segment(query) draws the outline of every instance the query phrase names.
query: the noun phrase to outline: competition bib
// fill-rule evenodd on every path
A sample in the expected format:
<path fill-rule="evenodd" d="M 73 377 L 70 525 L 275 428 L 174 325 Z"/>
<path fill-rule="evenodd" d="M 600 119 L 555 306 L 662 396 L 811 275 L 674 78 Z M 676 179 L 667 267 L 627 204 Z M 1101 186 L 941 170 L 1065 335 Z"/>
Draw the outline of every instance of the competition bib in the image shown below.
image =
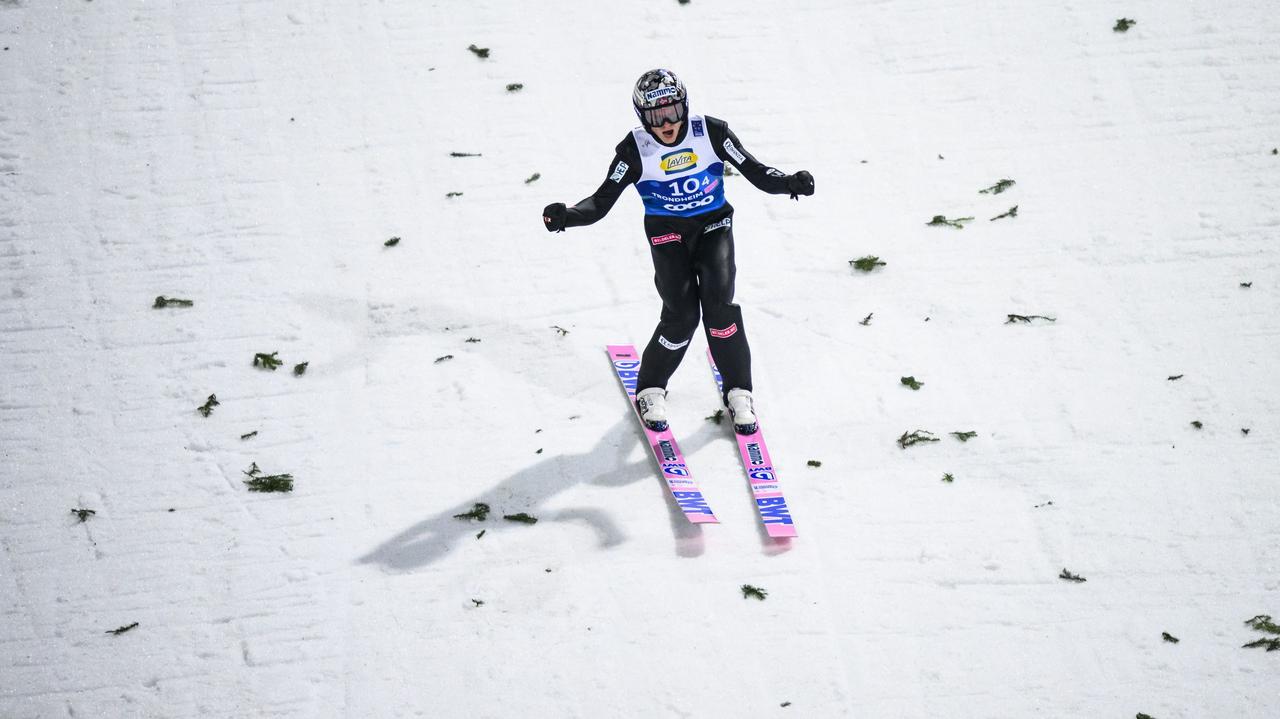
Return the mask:
<path fill-rule="evenodd" d="M 674 147 L 665 146 L 658 142 L 642 127 L 632 130 L 642 161 L 642 175 L 635 185 L 644 203 L 646 215 L 687 216 L 702 214 L 719 208 L 725 204 L 723 188 L 724 163 L 718 158 L 707 134 L 704 119 L 699 115 L 692 115 L 687 118 L 689 125 L 684 142 Z"/>

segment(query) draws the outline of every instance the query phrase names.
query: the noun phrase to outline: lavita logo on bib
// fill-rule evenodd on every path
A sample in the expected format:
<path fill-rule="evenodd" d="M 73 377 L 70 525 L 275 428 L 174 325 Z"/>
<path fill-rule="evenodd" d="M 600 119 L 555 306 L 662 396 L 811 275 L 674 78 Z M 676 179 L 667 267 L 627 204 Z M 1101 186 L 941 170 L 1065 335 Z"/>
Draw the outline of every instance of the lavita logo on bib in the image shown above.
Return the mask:
<path fill-rule="evenodd" d="M 665 174 L 669 175 L 691 170 L 697 167 L 698 157 L 692 150 L 687 148 L 663 155 L 659 163 L 659 166 Z"/>

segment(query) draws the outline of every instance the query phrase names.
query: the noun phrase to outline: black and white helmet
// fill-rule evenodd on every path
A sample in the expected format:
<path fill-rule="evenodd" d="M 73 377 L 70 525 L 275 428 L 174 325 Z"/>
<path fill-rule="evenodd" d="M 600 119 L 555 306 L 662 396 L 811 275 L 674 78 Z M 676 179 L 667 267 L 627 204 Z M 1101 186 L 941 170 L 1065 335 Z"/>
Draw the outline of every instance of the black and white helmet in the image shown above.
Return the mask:
<path fill-rule="evenodd" d="M 667 123 L 681 122 L 688 114 L 687 93 L 683 82 L 670 70 L 660 68 L 645 72 L 636 82 L 633 92 L 633 106 L 641 122 L 648 127 L 655 128 Z"/>

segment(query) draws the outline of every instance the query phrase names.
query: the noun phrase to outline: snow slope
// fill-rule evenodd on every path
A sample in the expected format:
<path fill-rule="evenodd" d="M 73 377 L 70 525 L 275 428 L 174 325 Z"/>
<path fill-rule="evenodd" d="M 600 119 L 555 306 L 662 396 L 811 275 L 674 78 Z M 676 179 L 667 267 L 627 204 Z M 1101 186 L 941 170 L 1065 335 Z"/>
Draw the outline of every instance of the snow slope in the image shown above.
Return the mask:
<path fill-rule="evenodd" d="M 1280 610 L 1280 379 L 1280 18 L 1270 3 L 798 2 L 587 3 L 583 2 L 0 2 L 0 391 L 0 717 L 458 716 L 1259 717 L 1280 716 L 1280 656 L 1240 646 L 1259 637 L 1243 620 Z M 760 532 L 728 429 L 703 420 L 717 408 L 700 338 L 670 385 L 674 428 L 722 524 L 695 530 L 673 508 L 602 350 L 609 341 L 645 342 L 658 313 L 637 200 L 628 194 L 601 224 L 552 236 L 539 225 L 540 207 L 589 195 L 634 117 L 626 104 L 634 77 L 659 64 L 683 75 L 698 111 L 725 118 L 762 161 L 816 175 L 818 195 L 795 203 L 729 178 L 738 242 L 738 294 L 753 341 L 757 397 L 801 537 L 773 545 Z M 251 464 L 297 479 L 291 495 L 249 494 L 242 482 Z M 920 428 L 942 441 L 900 450 L 896 438 Z M 278 352 L 285 365 L 274 373 L 250 366 L 255 353 Z M 963 230 L 924 225 L 937 215 L 977 217 Z M 478 501 L 494 507 L 485 523 L 453 519 Z M 192 308 L 151 309 L 156 295 L 193 299 Z M 888 263 L 867 275 L 847 263 L 867 254 Z M 1006 176 L 1018 184 L 998 197 L 977 192 Z M 206 419 L 194 410 L 213 392 L 221 402 Z M 766 601 L 743 599 L 741 584 L 766 588 Z M 540 518 L 533 527 L 500 519 L 518 511 Z M 1008 313 L 1056 318 L 1009 326 Z"/>

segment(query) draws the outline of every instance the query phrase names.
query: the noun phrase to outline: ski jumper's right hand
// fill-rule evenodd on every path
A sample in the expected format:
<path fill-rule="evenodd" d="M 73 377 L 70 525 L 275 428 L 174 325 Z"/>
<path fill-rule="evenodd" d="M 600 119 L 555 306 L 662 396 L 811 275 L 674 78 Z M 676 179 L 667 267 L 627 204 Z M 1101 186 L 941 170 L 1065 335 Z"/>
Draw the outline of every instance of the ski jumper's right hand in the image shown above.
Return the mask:
<path fill-rule="evenodd" d="M 566 205 L 563 203 L 553 203 L 546 206 L 543 211 L 543 222 L 549 232 L 562 232 L 565 228 L 567 213 Z"/>

